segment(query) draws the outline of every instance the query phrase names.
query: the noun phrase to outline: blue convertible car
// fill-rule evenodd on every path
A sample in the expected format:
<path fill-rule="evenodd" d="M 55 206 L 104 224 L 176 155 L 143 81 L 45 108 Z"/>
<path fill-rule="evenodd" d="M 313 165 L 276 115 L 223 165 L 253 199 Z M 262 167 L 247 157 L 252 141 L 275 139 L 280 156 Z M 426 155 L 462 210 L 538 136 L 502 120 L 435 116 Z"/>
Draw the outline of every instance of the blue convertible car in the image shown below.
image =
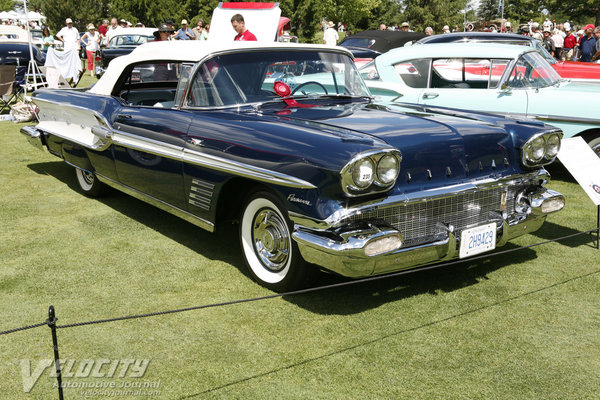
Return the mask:
<path fill-rule="evenodd" d="M 543 123 L 435 107 L 405 105 L 392 110 L 374 103 L 347 50 L 316 45 L 189 42 L 151 42 L 114 61 L 95 86 L 87 90 L 39 90 L 33 100 L 40 107 L 39 124 L 21 129 L 28 139 L 75 167 L 76 178 L 84 194 L 98 196 L 108 184 L 212 232 L 225 219 L 238 221 L 242 253 L 253 277 L 265 287 L 281 291 L 305 286 L 315 267 L 350 277 L 361 277 L 391 272 L 485 252 L 505 244 L 510 239 L 539 229 L 548 214 L 563 208 L 564 196 L 544 187 L 550 178 L 543 166 L 553 161 L 559 150 L 562 132 Z"/>

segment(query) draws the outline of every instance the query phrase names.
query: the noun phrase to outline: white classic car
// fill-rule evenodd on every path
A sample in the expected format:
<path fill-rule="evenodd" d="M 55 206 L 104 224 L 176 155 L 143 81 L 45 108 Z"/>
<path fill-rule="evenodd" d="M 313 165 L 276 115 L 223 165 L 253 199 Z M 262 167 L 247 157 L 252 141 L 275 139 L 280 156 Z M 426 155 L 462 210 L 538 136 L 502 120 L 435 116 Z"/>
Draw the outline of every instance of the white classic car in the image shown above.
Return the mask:
<path fill-rule="evenodd" d="M 600 95 L 600 82 L 573 82 L 561 78 L 548 62 L 533 48 L 515 45 L 467 43 L 444 43 L 423 45 L 394 49 L 380 56 L 359 70 L 371 92 L 378 101 L 405 102 L 499 113 L 513 117 L 525 117 L 542 121 L 558 127 L 563 131 L 565 137 L 582 136 L 600 157 L 600 116 L 596 102 Z"/>

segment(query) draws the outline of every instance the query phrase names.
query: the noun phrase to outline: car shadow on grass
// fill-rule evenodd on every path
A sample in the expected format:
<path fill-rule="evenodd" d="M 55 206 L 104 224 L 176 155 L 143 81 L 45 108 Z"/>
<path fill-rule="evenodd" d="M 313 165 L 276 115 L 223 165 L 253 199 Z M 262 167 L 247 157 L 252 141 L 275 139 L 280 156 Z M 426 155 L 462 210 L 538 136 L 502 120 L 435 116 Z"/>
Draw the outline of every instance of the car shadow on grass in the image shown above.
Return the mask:
<path fill-rule="evenodd" d="M 435 294 L 451 292 L 467 287 L 488 279 L 489 274 L 504 267 L 521 263 L 525 263 L 537 257 L 535 250 L 528 248 L 522 249 L 515 245 L 509 243 L 500 249 L 496 255 L 492 254 L 477 260 L 470 259 L 464 260 L 455 260 L 450 262 L 409 271 L 405 273 L 382 276 L 375 280 L 363 282 L 350 280 L 336 275 L 323 274 L 315 285 L 320 286 L 337 285 L 342 284 L 342 286 L 301 295 L 283 296 L 287 301 L 315 313 L 320 314 L 350 315 L 376 308 L 384 304 L 424 294 Z M 514 252 L 505 253 L 509 250 L 516 250 Z"/>
<path fill-rule="evenodd" d="M 213 233 L 207 231 L 169 213 L 117 190 L 110 189 L 106 196 L 90 200 L 100 202 L 120 213 L 156 231 L 178 243 L 183 245 L 209 259 L 222 261 L 235 266 L 244 266 L 243 259 L 238 244 L 237 233 L 233 225 L 224 226 Z M 52 176 L 66 185 L 75 192 L 81 193 L 75 177 L 74 168 L 61 161 L 32 164 L 27 165 L 31 170 L 39 174 Z M 250 278 L 245 268 L 239 268 L 242 272 Z M 231 246 L 232 241 L 235 245 Z"/>
<path fill-rule="evenodd" d="M 585 245 L 591 247 L 595 247 L 592 236 L 590 234 L 551 222 L 546 221 L 539 230 L 531 234 L 541 239 L 548 240 L 553 240 L 560 239 L 557 243 L 573 248 Z"/>

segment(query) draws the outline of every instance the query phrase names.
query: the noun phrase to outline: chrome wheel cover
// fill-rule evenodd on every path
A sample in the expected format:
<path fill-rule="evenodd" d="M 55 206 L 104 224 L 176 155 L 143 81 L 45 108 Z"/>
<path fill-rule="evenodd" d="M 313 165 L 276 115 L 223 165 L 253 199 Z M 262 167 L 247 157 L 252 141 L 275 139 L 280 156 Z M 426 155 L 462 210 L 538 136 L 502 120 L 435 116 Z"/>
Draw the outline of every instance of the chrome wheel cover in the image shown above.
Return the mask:
<path fill-rule="evenodd" d="M 290 244 L 291 242 L 289 232 L 286 224 L 275 211 L 268 209 L 263 209 L 255 214 L 252 226 L 252 241 L 254 249 L 260 261 L 266 269 L 272 272 L 277 272 L 283 269 L 287 264 L 290 253 Z"/>
<path fill-rule="evenodd" d="M 95 178 L 94 174 L 84 170 L 81 170 L 81 175 L 83 179 L 87 184 L 91 186 L 94 184 Z"/>

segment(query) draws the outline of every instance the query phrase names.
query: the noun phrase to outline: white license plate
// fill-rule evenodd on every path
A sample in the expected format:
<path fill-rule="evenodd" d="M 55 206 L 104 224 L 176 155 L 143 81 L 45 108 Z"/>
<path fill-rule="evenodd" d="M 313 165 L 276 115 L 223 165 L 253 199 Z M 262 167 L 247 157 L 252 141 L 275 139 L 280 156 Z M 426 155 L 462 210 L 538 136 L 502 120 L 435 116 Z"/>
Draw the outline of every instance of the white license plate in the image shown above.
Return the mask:
<path fill-rule="evenodd" d="M 496 244 L 496 223 L 492 223 L 480 226 L 469 229 L 462 230 L 461 237 L 459 258 L 463 258 L 488 251 L 494 249 Z"/>

